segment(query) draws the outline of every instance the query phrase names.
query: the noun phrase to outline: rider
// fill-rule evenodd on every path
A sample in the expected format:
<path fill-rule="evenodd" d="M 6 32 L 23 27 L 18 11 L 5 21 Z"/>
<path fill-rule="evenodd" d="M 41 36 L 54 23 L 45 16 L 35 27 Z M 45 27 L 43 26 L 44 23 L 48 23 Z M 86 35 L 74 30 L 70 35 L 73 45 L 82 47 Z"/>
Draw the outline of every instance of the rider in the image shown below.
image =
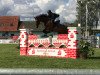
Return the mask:
<path fill-rule="evenodd" d="M 59 25 L 60 24 L 60 20 L 57 18 L 59 18 L 59 14 L 57 14 L 50 11 L 52 10 L 48 10 L 47 13 L 48 13 L 48 17 L 56 24 Z"/>

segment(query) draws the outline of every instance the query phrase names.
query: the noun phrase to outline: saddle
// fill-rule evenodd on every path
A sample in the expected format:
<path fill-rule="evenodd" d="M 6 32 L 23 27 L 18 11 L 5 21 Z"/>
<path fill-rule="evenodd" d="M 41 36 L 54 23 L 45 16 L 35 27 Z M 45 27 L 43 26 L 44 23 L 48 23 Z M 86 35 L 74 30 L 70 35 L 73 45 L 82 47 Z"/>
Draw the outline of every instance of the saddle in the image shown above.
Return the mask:
<path fill-rule="evenodd" d="M 55 24 L 58 28 L 61 24 L 60 25 L 60 20 L 56 20 L 58 21 L 54 21 L 54 26 Z"/>
<path fill-rule="evenodd" d="M 52 29 L 60 27 L 61 23 L 60 25 L 60 20 L 56 20 L 56 22 L 54 19 L 50 19 L 50 20 L 53 24 L 53 28 Z"/>

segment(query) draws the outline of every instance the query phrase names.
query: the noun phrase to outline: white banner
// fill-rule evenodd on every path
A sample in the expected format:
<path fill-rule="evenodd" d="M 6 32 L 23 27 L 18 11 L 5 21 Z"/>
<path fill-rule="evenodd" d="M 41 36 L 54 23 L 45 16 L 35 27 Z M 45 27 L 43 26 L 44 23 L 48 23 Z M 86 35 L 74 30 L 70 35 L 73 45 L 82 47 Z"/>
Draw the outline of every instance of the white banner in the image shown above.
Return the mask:
<path fill-rule="evenodd" d="M 36 49 L 32 48 L 28 51 L 29 56 L 30 55 L 34 55 L 47 56 L 52 56 L 61 57 L 65 57 L 67 54 L 64 49 L 38 49 L 34 48 Z"/>

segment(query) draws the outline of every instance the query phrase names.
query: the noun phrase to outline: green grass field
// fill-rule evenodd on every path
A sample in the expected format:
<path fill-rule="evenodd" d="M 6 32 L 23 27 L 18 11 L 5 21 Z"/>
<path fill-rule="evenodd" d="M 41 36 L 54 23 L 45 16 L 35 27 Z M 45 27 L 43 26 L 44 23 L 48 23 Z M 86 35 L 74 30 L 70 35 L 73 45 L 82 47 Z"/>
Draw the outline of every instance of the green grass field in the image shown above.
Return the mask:
<path fill-rule="evenodd" d="M 15 48 L 18 46 L 15 44 L 0 44 L 0 68 L 43 68 L 48 69 L 46 68 L 51 69 L 51 68 L 54 69 L 54 68 L 61 69 L 100 69 L 100 49 L 95 49 L 95 54 L 94 56 L 90 58 L 85 60 L 81 59 L 74 59 L 58 58 L 52 58 L 33 56 L 20 56 L 19 51 L 19 49 Z"/>

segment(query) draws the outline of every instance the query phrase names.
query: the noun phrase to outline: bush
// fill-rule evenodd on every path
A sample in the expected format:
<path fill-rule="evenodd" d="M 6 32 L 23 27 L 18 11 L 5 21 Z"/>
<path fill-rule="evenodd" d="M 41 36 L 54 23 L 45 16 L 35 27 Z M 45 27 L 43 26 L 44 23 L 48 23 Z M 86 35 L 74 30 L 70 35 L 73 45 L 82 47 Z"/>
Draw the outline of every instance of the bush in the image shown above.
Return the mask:
<path fill-rule="evenodd" d="M 91 56 L 94 55 L 94 50 L 91 46 L 89 42 L 82 40 L 81 40 L 79 44 L 79 57 L 82 58 L 86 58 Z"/>

